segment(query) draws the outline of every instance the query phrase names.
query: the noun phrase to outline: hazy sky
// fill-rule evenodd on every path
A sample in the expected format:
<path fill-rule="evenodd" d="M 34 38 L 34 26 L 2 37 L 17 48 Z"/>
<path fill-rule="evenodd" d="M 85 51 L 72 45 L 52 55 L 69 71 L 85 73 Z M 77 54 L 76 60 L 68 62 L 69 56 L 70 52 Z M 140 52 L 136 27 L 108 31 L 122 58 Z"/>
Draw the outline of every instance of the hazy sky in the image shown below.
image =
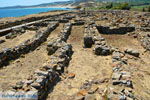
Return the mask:
<path fill-rule="evenodd" d="M 0 0 L 0 7 L 12 6 L 19 5 L 34 5 L 44 3 L 48 3 L 58 1 L 69 1 L 67 0 Z"/>

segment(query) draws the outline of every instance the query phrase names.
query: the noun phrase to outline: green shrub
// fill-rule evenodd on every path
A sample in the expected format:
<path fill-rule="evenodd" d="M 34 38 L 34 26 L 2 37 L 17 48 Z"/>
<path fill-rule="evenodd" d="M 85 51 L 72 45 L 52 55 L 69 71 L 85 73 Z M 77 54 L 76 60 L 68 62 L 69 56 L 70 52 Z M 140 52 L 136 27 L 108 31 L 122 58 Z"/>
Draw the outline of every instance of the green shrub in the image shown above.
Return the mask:
<path fill-rule="evenodd" d="M 83 8 L 79 5 L 80 6 L 76 6 L 75 9 L 79 9 Z"/>
<path fill-rule="evenodd" d="M 115 9 L 126 10 L 130 10 L 131 8 L 131 6 L 127 3 L 121 3 L 117 4 L 114 8 Z"/>
<path fill-rule="evenodd" d="M 150 12 L 150 5 L 148 8 L 148 12 Z"/>
<path fill-rule="evenodd" d="M 130 6 L 128 3 L 124 3 L 122 4 L 120 9 L 123 10 L 130 10 L 131 7 Z"/>
<path fill-rule="evenodd" d="M 109 9 L 113 8 L 113 3 L 111 3 L 105 6 L 107 7 L 105 8 Z"/>
<path fill-rule="evenodd" d="M 145 8 L 143 7 L 142 11 L 145 12 Z"/>

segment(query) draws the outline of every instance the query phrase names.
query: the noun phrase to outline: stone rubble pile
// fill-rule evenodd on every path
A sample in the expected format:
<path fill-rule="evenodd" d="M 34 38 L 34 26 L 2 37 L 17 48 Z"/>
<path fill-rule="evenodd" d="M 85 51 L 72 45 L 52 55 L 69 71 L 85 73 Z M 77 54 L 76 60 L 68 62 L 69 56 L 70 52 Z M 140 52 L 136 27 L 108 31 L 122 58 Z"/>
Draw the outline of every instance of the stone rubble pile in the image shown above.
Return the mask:
<path fill-rule="evenodd" d="M 149 33 L 145 35 L 140 38 L 142 46 L 147 50 L 150 51 L 150 34 Z"/>
<path fill-rule="evenodd" d="M 52 22 L 46 21 L 44 22 L 42 22 L 33 24 L 33 26 L 40 27 L 46 27 Z"/>
<path fill-rule="evenodd" d="M 33 25 L 30 26 L 24 26 L 23 28 L 26 30 L 35 31 L 39 29 L 40 28 Z"/>
<path fill-rule="evenodd" d="M 112 54 L 113 50 L 111 46 L 108 46 L 107 42 L 105 40 L 99 33 L 97 27 L 95 27 L 92 29 L 96 31 L 95 32 L 98 34 L 93 37 L 94 45 L 94 50 L 93 50 L 96 55 L 100 55 L 105 56 Z"/>
<path fill-rule="evenodd" d="M 106 56 L 111 54 L 112 52 L 112 48 L 109 46 L 107 44 L 105 40 L 105 39 L 100 36 L 96 36 L 98 37 L 95 37 L 95 40 L 94 45 L 95 43 L 94 52 L 97 56 L 98 55 Z"/>
<path fill-rule="evenodd" d="M 84 25 L 85 23 L 85 21 L 83 20 L 77 19 L 76 18 L 72 24 L 73 25 L 78 25 L 76 26 L 80 25 Z"/>
<path fill-rule="evenodd" d="M 112 83 L 108 86 L 108 93 L 107 91 L 108 98 L 115 100 L 133 100 L 135 99 L 134 94 L 133 88 L 134 88 L 132 80 L 132 74 L 127 70 L 129 66 L 128 65 L 128 60 L 125 53 L 118 50 L 114 51 L 112 55 L 113 69 L 111 80 L 110 82 Z"/>
<path fill-rule="evenodd" d="M 45 41 L 46 41 L 46 40 L 49 35 L 59 24 L 58 22 L 53 22 L 55 23 L 51 23 L 47 28 L 45 31 L 41 32 L 40 31 L 38 32 L 37 33 L 33 38 L 27 40 L 19 45 L 12 48 L 5 48 L 4 50 L 0 51 L 0 67 L 1 67 L 8 64 L 10 60 L 16 59 L 17 58 L 21 56 L 19 55 L 25 54 L 35 49 L 42 43 Z"/>
<path fill-rule="evenodd" d="M 12 39 L 18 36 L 19 35 L 20 35 L 26 32 L 27 31 L 23 28 L 18 28 L 16 29 L 12 29 L 12 32 L 6 35 L 5 38 L 8 39 Z"/>
<path fill-rule="evenodd" d="M 84 41 L 84 47 L 87 48 L 91 48 L 93 44 L 94 46 L 94 50 L 93 50 L 96 55 L 101 55 L 106 56 L 111 54 L 112 52 L 112 50 L 110 46 L 108 46 L 104 38 L 102 37 L 101 36 L 98 31 L 95 23 L 93 22 L 89 24 L 90 25 L 85 26 Z"/>
<path fill-rule="evenodd" d="M 135 27 L 119 27 L 115 28 L 111 27 L 99 26 L 97 26 L 97 28 L 101 34 L 126 34 L 126 33 L 135 31 Z"/>
<path fill-rule="evenodd" d="M 53 54 L 56 50 L 62 46 L 63 43 L 65 46 L 65 43 L 67 40 L 71 32 L 72 24 L 70 23 L 66 23 L 64 26 L 63 30 L 61 31 L 59 36 L 58 37 L 58 38 L 53 41 L 48 43 L 47 47 L 48 53 L 49 55 Z"/>
<path fill-rule="evenodd" d="M 91 48 L 94 43 L 93 38 L 93 37 L 95 33 L 95 31 L 93 29 L 94 25 L 93 27 L 94 23 L 95 22 L 92 22 L 90 23 L 85 26 L 84 37 L 84 48 Z"/>

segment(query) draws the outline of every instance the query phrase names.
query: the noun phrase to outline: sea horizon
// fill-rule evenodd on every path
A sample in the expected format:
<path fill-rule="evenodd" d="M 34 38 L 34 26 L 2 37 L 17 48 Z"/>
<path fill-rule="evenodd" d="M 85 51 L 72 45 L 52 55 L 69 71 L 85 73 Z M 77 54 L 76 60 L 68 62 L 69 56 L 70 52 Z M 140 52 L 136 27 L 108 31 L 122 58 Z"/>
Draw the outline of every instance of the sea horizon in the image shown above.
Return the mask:
<path fill-rule="evenodd" d="M 37 14 L 50 11 L 61 10 L 71 10 L 71 8 L 66 8 L 68 7 L 64 8 L 66 7 L 30 7 L 26 8 L 12 8 L 0 9 L 0 18 L 13 17 L 20 17 L 33 14 Z"/>

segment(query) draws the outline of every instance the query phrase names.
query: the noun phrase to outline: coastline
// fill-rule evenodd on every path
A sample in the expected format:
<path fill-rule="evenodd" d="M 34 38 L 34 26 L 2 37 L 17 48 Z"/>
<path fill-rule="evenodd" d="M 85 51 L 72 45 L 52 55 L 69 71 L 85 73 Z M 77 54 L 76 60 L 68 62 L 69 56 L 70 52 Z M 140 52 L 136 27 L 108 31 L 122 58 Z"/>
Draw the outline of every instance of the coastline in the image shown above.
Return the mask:
<path fill-rule="evenodd" d="M 10 17 L 10 18 L 15 17 L 21 17 L 34 14 L 38 14 L 47 12 L 52 11 L 61 10 L 59 11 L 66 10 L 71 10 L 72 8 L 68 6 L 64 7 L 66 6 L 47 6 L 45 7 L 34 7 L 20 8 L 15 8 L 9 9 L 11 8 L 4 9 L 0 9 L 0 13 L 5 13 L 2 15 L 0 15 L 0 19 Z"/>
<path fill-rule="evenodd" d="M 22 20 L 32 19 L 33 18 L 34 19 L 34 18 L 40 18 L 40 17 L 51 16 L 51 15 L 57 15 L 57 14 L 66 13 L 68 12 L 71 12 L 67 10 L 55 10 L 55 11 L 42 12 L 42 13 L 38 13 L 38 14 L 30 14 L 31 15 L 21 16 L 21 17 L 5 17 L 5 18 L 0 18 L 0 27 L 1 25 L 8 24 L 8 23 L 13 23 L 13 22 L 21 21 Z M 72 11 L 72 10 L 71 11 Z"/>

